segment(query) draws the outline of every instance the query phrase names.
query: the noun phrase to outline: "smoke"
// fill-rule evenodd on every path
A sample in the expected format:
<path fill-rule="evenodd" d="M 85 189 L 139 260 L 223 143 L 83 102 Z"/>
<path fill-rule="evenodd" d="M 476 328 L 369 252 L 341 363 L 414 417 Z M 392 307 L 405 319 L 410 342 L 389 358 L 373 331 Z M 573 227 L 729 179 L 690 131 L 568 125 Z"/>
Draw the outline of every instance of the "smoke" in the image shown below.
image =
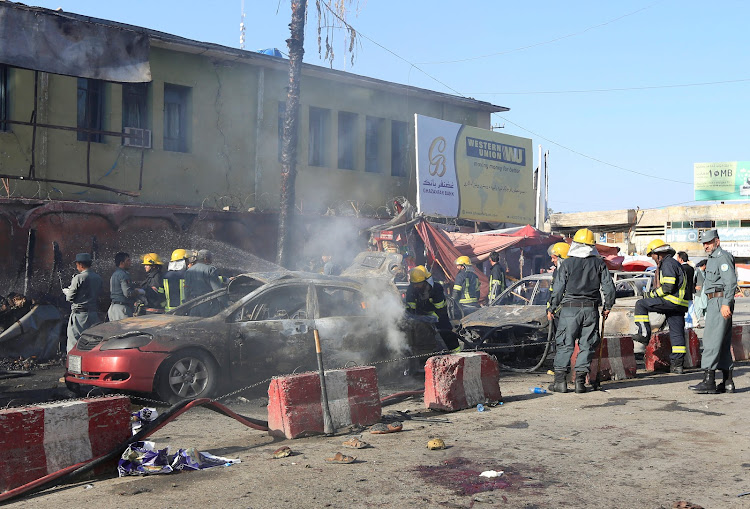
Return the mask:
<path fill-rule="evenodd" d="M 411 353 L 407 334 L 401 327 L 405 312 L 405 307 L 399 294 L 392 284 L 382 280 L 372 279 L 365 282 L 363 290 L 368 297 L 367 313 L 371 318 L 375 319 L 384 330 L 384 345 L 392 355 L 401 356 Z"/>

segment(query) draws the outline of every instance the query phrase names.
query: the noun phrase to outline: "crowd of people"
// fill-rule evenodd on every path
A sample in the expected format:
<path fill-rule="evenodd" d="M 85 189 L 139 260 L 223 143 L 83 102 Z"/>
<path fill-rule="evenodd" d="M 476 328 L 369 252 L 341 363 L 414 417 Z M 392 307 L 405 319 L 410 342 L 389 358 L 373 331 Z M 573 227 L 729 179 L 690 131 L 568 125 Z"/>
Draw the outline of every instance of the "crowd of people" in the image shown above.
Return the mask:
<path fill-rule="evenodd" d="M 147 312 L 158 313 L 171 310 L 190 300 L 221 288 L 224 281 L 212 264 L 213 256 L 209 250 L 195 250 L 175 249 L 165 272 L 163 260 L 155 253 L 148 253 L 142 257 L 142 264 L 147 276 L 143 282 L 134 282 L 130 273 L 132 263 L 130 255 L 125 252 L 118 252 L 114 258 L 115 269 L 110 279 L 110 305 L 107 312 L 107 321 L 115 321 Z M 98 301 L 103 289 L 102 278 L 91 269 L 93 259 L 89 253 L 79 253 L 75 259 L 77 273 L 72 279 L 70 286 L 62 289 L 67 301 L 71 303 L 71 312 L 67 329 L 67 352 L 73 348 L 84 331 L 99 322 Z M 211 308 L 216 304 L 210 301 L 191 308 L 190 316 L 212 316 L 217 311 Z"/>

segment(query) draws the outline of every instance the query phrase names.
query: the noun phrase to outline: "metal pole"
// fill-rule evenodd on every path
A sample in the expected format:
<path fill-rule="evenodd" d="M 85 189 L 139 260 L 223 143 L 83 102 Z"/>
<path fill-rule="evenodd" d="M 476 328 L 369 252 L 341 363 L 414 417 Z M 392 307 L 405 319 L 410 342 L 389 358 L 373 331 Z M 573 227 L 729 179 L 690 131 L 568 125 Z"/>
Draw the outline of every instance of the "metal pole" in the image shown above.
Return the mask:
<path fill-rule="evenodd" d="M 318 329 L 313 330 L 314 335 L 318 365 L 318 369 L 321 387 L 321 391 L 322 407 L 324 423 L 324 433 L 327 435 L 333 435 L 335 430 L 330 413 L 325 377 L 320 339 Z"/>
<path fill-rule="evenodd" d="M 33 264 L 35 240 L 35 229 L 29 229 L 26 252 L 25 261 L 24 293 L 24 295 L 28 295 L 30 280 L 32 276 L 33 270 Z"/>
<path fill-rule="evenodd" d="M 536 189 L 536 205 L 535 210 L 536 222 L 535 226 L 537 229 L 541 229 L 541 220 L 540 216 L 541 206 L 541 187 L 543 167 L 543 156 L 541 143 L 538 147 L 539 152 L 538 157 L 538 168 L 535 185 Z"/>

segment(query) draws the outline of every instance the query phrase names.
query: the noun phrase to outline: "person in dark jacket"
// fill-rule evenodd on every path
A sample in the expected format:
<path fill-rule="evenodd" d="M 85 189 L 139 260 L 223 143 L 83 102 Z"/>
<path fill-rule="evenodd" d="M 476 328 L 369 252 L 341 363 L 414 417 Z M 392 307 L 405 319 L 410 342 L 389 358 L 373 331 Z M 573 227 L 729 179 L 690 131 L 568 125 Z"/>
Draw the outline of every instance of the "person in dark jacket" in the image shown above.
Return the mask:
<path fill-rule="evenodd" d="M 456 259 L 456 264 L 458 271 L 453 288 L 452 296 L 454 300 L 461 308 L 464 315 L 468 314 L 476 310 L 479 306 L 480 288 L 480 283 L 477 275 L 473 270 L 469 256 L 461 256 Z"/>
<path fill-rule="evenodd" d="M 646 345 L 650 342 L 651 328 L 648 312 L 661 313 L 665 315 L 669 329 L 670 339 L 672 350 L 670 358 L 670 373 L 680 374 L 684 373 L 684 358 L 687 351 L 685 336 L 685 314 L 688 308 L 688 282 L 680 263 L 674 257 L 675 251 L 671 246 L 660 239 L 656 239 L 647 245 L 647 255 L 652 257 L 657 264 L 659 287 L 650 291 L 645 297 L 636 301 L 634 312 L 634 320 L 639 332 L 633 339 Z"/>
<path fill-rule="evenodd" d="M 453 352 L 460 352 L 461 348 L 456 334 L 453 332 L 448 313 L 443 286 L 437 282 L 431 281 L 431 275 L 422 265 L 412 269 L 409 273 L 409 285 L 405 297 L 406 311 L 411 314 L 432 316 L 437 319 L 437 328 L 440 335 L 449 350 Z"/>
<path fill-rule="evenodd" d="M 165 294 L 165 310 L 170 311 L 185 302 L 185 292 L 184 285 L 187 268 L 187 250 L 179 248 L 173 251 L 168 269 L 163 278 Z"/>
<path fill-rule="evenodd" d="M 216 268 L 212 264 L 212 253 L 207 250 L 199 250 L 196 255 L 196 263 L 186 270 L 185 277 L 185 297 L 187 301 L 201 296 L 221 288 L 222 284 Z M 213 299 L 212 301 L 206 302 L 194 307 L 190 310 L 190 316 L 194 316 L 209 317 L 214 315 L 220 310 L 217 299 Z"/>
<path fill-rule="evenodd" d="M 141 285 L 145 293 L 146 306 L 151 309 L 162 310 L 165 306 L 165 293 L 161 271 L 163 263 L 157 253 L 149 253 L 144 255 L 142 263 L 146 272 L 146 279 Z"/>
<path fill-rule="evenodd" d="M 100 322 L 97 306 L 98 298 L 102 288 L 102 280 L 100 276 L 91 270 L 92 258 L 89 253 L 78 253 L 75 259 L 77 274 L 73 276 L 70 287 L 63 289 L 67 301 L 71 303 L 71 313 L 67 328 L 67 353 L 73 348 L 84 331 Z"/>
<path fill-rule="evenodd" d="M 577 341 L 579 350 L 575 366 L 575 393 L 586 393 L 585 382 L 596 347 L 601 339 L 599 335 L 599 308 L 602 292 L 604 299 L 602 315 L 606 318 L 615 302 L 615 287 L 610 273 L 604 261 L 596 250 L 594 234 L 590 229 L 580 229 L 575 235 L 568 252 L 568 257 L 561 262 L 557 272 L 547 315 L 550 322 L 554 319 L 553 310 L 561 306 L 558 328 L 555 337 L 557 349 L 554 364 L 554 381 L 549 387 L 549 391 L 567 393 L 566 373 Z"/>
<path fill-rule="evenodd" d="M 114 260 L 116 268 L 110 279 L 110 297 L 112 301 L 108 310 L 108 318 L 110 322 L 133 316 L 134 304 L 136 298 L 145 294 L 144 290 L 133 285 L 130 275 L 128 271 L 131 266 L 130 254 L 123 252 L 117 252 Z"/>
<path fill-rule="evenodd" d="M 506 280 L 505 273 L 506 269 L 504 265 L 500 263 L 500 256 L 498 252 L 494 251 L 490 254 L 489 258 L 491 265 L 489 284 L 489 291 L 488 302 L 491 304 L 506 288 Z"/>

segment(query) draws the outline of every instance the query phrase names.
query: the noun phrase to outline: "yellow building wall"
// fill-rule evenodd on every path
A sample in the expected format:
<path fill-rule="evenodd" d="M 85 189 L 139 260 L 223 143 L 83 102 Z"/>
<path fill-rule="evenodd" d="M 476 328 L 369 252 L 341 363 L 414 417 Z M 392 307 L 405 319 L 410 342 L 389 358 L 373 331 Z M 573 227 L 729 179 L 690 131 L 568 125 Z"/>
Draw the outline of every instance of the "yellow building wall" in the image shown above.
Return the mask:
<path fill-rule="evenodd" d="M 281 165 L 278 159 L 278 103 L 286 101 L 287 67 L 277 69 L 152 47 L 150 59 L 153 80 L 148 87 L 148 123 L 152 133 L 152 149 L 122 146 L 121 137 L 103 136 L 103 143 L 88 143 L 77 140 L 77 132 L 38 128 L 35 143 L 35 166 L 37 178 L 92 183 L 141 194 L 135 197 L 69 184 L 8 180 L 6 189 L 0 188 L 0 196 L 184 206 L 268 210 L 278 209 Z M 296 204 L 302 212 L 318 213 L 337 208 L 372 216 L 394 197 L 405 196 L 413 200 L 416 190 L 414 160 L 414 113 L 481 127 L 489 128 L 489 113 L 433 100 L 405 87 L 396 93 L 342 81 L 334 75 L 324 78 L 319 73 L 302 77 L 296 188 Z M 39 73 L 37 122 L 74 127 L 77 121 L 77 78 Z M 163 150 L 164 88 L 166 83 L 190 87 L 187 153 Z M 13 124 L 10 132 L 0 132 L 0 174 L 27 175 L 31 161 L 32 127 Z M 34 96 L 34 71 L 9 69 L 10 119 L 27 121 L 31 118 Z M 330 110 L 327 132 L 326 164 L 322 167 L 308 165 L 309 110 L 311 106 Z M 356 113 L 355 169 L 338 169 L 338 112 Z M 391 121 L 407 122 L 409 177 L 391 177 Z M 381 172 L 365 172 L 365 135 L 367 115 L 384 119 L 379 148 Z M 105 83 L 103 131 L 122 131 L 122 84 Z M 263 103 L 260 119 L 257 110 L 259 93 Z"/>

